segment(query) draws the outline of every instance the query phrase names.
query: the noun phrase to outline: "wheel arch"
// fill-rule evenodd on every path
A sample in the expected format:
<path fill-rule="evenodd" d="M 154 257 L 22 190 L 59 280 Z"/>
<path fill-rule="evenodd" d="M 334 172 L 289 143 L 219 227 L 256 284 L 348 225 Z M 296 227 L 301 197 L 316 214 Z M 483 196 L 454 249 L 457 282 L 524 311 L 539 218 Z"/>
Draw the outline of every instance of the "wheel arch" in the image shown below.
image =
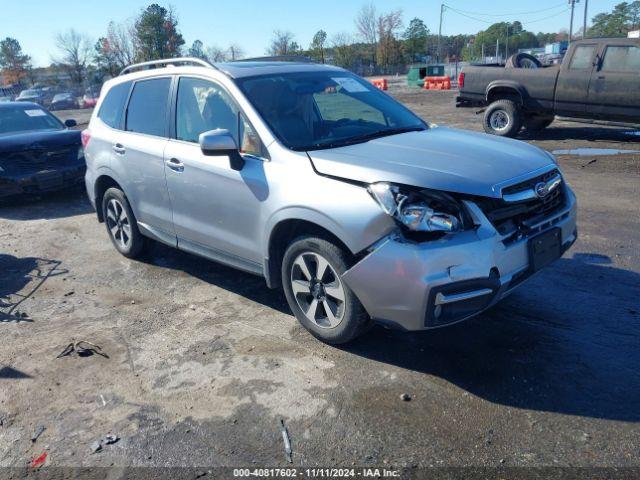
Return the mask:
<path fill-rule="evenodd" d="M 519 106 L 523 106 L 526 98 L 526 92 L 522 86 L 516 82 L 506 81 L 494 81 L 489 84 L 486 91 L 486 100 L 488 105 L 495 101 L 503 99 L 507 99 L 515 101 Z"/>
<path fill-rule="evenodd" d="M 287 216 L 276 219 L 270 223 L 266 237 L 266 243 L 264 273 L 267 284 L 270 288 L 278 288 L 281 283 L 281 262 L 287 247 L 293 239 L 302 235 L 315 235 L 332 242 L 344 249 L 350 255 L 355 256 L 354 246 L 345 233 L 335 222 L 319 213 L 309 211 L 305 209 L 300 209 L 295 216 Z"/>
<path fill-rule="evenodd" d="M 97 216 L 100 223 L 104 222 L 104 213 L 102 209 L 102 200 L 105 192 L 110 188 L 114 187 L 124 191 L 120 185 L 111 173 L 106 172 L 99 175 L 94 182 L 94 198 Z"/>

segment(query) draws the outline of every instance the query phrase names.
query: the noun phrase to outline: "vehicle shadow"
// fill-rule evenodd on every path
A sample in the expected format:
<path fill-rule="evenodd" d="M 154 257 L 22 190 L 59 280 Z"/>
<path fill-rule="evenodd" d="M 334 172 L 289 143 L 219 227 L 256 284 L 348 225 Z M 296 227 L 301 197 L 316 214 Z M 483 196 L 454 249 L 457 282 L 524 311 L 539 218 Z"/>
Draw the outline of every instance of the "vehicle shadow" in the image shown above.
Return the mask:
<path fill-rule="evenodd" d="M 517 138 L 523 140 L 583 140 L 593 142 L 601 141 L 606 142 L 638 143 L 640 143 L 640 131 L 630 129 L 595 126 L 584 124 L 574 124 L 567 126 L 558 123 L 554 123 L 542 131 L 536 132 L 530 132 L 525 129 L 520 132 Z"/>
<path fill-rule="evenodd" d="M 61 192 L 57 192 L 39 196 L 23 196 L 6 200 L 0 200 L 0 218 L 23 221 L 41 219 L 51 219 L 62 218 L 85 214 L 93 212 L 93 210 L 85 192 L 80 188 L 73 188 L 75 189 Z"/>
<path fill-rule="evenodd" d="M 283 313 L 292 314 L 281 291 L 267 288 L 264 278 L 241 271 L 173 248 L 157 242 L 152 242 L 147 253 L 138 260 L 149 264 L 181 271 L 206 282 Z"/>
<path fill-rule="evenodd" d="M 594 256 L 597 262 L 579 256 L 569 259 L 563 259 L 531 279 L 511 296 L 477 318 L 451 327 L 419 333 L 406 333 L 376 328 L 367 335 L 342 348 L 346 351 L 380 362 L 442 378 L 479 397 L 497 404 L 530 410 L 547 411 L 580 416 L 636 422 L 640 421 L 640 313 L 638 307 L 639 274 L 605 265 L 601 256 Z"/>
<path fill-rule="evenodd" d="M 19 258 L 8 254 L 0 254 L 0 323 L 10 323 L 33 322 L 29 315 L 20 311 L 23 303 L 27 300 L 51 277 L 67 273 L 65 269 L 59 269 L 61 261 L 30 257 Z"/>

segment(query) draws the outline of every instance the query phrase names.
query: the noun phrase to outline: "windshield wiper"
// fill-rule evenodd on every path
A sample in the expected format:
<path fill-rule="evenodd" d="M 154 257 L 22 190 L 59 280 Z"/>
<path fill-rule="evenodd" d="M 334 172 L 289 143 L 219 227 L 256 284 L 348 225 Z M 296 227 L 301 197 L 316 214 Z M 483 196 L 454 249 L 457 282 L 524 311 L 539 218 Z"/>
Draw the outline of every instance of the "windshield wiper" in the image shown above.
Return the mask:
<path fill-rule="evenodd" d="M 412 126 L 414 127 L 391 128 L 365 134 L 340 140 L 335 142 L 321 143 L 317 143 L 310 146 L 307 150 L 327 148 L 333 148 L 366 142 L 378 138 L 416 131 L 421 131 L 426 130 L 426 126 Z"/>

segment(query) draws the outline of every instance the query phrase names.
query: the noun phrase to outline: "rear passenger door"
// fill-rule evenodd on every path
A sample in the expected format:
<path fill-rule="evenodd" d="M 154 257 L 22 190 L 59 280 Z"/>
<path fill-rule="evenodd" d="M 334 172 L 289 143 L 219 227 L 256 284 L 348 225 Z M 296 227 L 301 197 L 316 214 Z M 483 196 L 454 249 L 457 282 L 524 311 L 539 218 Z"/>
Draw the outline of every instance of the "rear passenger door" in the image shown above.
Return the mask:
<path fill-rule="evenodd" d="M 120 179 L 126 183 L 122 186 L 142 229 L 171 244 L 176 244 L 175 232 L 173 228 L 172 211 L 166 184 L 164 168 L 164 153 L 168 140 L 168 121 L 170 94 L 172 83 L 172 76 L 167 76 L 135 81 L 130 94 L 124 116 L 124 131 L 119 131 L 112 148 L 117 159 L 113 164 Z"/>
<path fill-rule="evenodd" d="M 605 48 L 591 84 L 589 93 L 590 99 L 598 116 L 604 119 L 634 122 L 640 121 L 640 46 L 626 43 L 607 45 Z"/>
<path fill-rule="evenodd" d="M 592 44 L 580 44 L 575 47 L 571 54 L 571 58 L 566 58 L 563 62 L 556 86 L 555 105 L 555 112 L 559 115 L 582 117 L 589 117 L 593 116 L 593 110 L 591 105 L 589 105 L 589 87 L 596 57 L 599 47 L 597 43 Z"/>

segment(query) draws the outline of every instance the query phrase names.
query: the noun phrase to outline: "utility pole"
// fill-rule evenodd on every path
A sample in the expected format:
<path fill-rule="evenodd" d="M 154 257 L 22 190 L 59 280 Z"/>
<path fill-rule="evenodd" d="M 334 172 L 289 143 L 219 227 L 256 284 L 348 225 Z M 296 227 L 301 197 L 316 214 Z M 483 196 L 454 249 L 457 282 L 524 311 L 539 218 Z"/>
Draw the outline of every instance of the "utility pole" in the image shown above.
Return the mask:
<path fill-rule="evenodd" d="M 575 4 L 579 0 L 568 0 L 569 3 L 571 7 L 570 23 L 569 30 L 569 36 L 568 43 L 570 44 L 572 39 L 573 31 L 574 16 Z"/>
<path fill-rule="evenodd" d="M 437 59 L 437 63 L 440 63 L 441 43 L 442 27 L 443 19 L 443 15 L 445 8 L 445 4 L 441 4 L 440 17 L 439 28 L 438 39 L 437 56 L 436 54 Z"/>
<path fill-rule="evenodd" d="M 506 41 L 505 50 L 505 61 L 508 57 L 508 53 L 509 37 L 509 29 L 510 25 L 511 24 L 507 23 Z"/>
<path fill-rule="evenodd" d="M 583 29 L 582 39 L 586 38 L 587 26 L 587 20 L 588 4 L 588 0 L 585 0 L 584 3 L 584 12 Z"/>
<path fill-rule="evenodd" d="M 497 39 L 496 42 L 496 63 L 500 63 L 499 58 L 499 39 Z"/>
<path fill-rule="evenodd" d="M 485 55 L 484 42 L 481 47 L 482 57 L 482 62 L 484 65 L 485 61 Z"/>

